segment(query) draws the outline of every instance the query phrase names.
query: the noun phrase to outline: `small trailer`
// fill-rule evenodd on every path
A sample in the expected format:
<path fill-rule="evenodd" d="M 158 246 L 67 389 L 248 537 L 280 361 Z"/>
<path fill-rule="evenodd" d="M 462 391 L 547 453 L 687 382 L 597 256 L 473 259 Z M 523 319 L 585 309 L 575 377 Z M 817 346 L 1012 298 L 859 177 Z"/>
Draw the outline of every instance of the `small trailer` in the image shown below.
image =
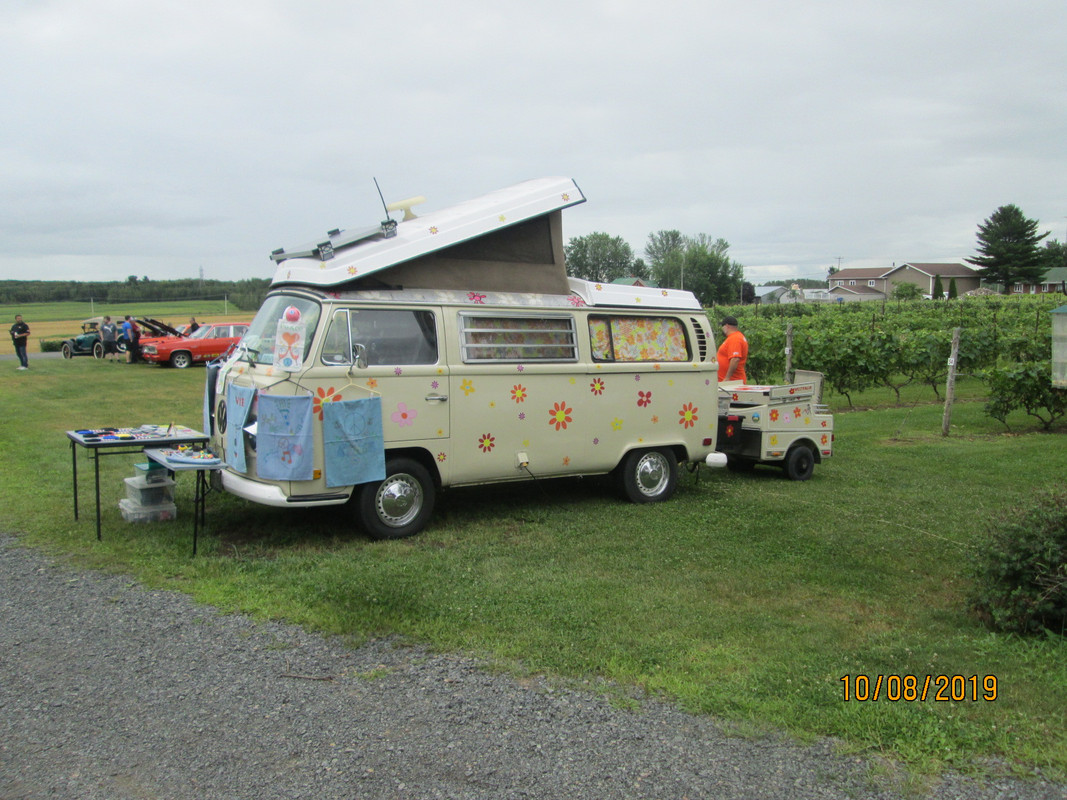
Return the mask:
<path fill-rule="evenodd" d="M 793 480 L 806 480 L 811 477 L 815 464 L 832 455 L 834 438 L 833 417 L 821 402 L 823 374 L 798 370 L 795 383 L 784 385 L 749 385 L 741 383 L 730 383 L 719 386 L 719 404 L 717 450 L 726 455 L 728 468 L 737 471 L 747 471 L 759 464 L 773 464 L 781 467 L 787 477 Z"/>

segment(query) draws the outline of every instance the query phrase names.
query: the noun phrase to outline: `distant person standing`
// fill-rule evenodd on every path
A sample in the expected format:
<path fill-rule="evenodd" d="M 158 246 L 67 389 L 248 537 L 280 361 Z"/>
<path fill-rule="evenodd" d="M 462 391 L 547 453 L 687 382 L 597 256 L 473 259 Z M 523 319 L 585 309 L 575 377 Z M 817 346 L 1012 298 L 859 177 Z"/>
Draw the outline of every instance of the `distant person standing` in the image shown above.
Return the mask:
<path fill-rule="evenodd" d="M 198 330 L 200 326 L 196 321 L 195 317 L 191 317 L 189 322 L 189 326 L 185 332 L 187 334 L 191 334 Z"/>
<path fill-rule="evenodd" d="M 719 382 L 739 380 L 743 382 L 747 381 L 745 369 L 748 353 L 748 341 L 739 329 L 737 319 L 732 316 L 727 316 L 722 321 L 722 327 L 725 337 L 717 352 L 718 372 L 718 378 Z"/>
<path fill-rule="evenodd" d="M 132 316 L 126 315 L 122 329 L 127 341 L 127 359 L 128 363 L 136 363 L 140 357 L 139 343 L 140 335 L 140 329 L 135 320 Z"/>
<path fill-rule="evenodd" d="M 117 344 L 118 328 L 110 316 L 105 316 L 103 322 L 100 327 L 101 340 L 103 347 L 103 355 L 106 360 L 111 356 L 112 361 L 117 362 L 118 358 L 118 349 Z"/>
<path fill-rule="evenodd" d="M 14 323 L 9 330 L 14 344 L 15 351 L 20 363 L 18 370 L 28 370 L 27 343 L 30 330 L 27 324 L 23 320 L 22 315 L 16 314 Z"/>

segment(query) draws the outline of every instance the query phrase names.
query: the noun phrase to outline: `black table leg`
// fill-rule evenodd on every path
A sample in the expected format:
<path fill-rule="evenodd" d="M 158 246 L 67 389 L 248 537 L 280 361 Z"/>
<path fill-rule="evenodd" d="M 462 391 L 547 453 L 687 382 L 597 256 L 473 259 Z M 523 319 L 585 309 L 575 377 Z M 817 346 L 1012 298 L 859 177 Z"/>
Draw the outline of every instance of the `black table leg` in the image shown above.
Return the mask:
<path fill-rule="evenodd" d="M 102 540 L 101 529 L 100 494 L 100 482 L 99 459 L 100 455 L 98 451 L 94 451 L 95 483 L 96 520 L 97 537 L 98 541 Z"/>
<path fill-rule="evenodd" d="M 76 451 L 76 443 L 71 439 L 72 467 L 73 501 L 74 519 L 77 521 L 79 517 L 78 502 L 77 460 Z"/>

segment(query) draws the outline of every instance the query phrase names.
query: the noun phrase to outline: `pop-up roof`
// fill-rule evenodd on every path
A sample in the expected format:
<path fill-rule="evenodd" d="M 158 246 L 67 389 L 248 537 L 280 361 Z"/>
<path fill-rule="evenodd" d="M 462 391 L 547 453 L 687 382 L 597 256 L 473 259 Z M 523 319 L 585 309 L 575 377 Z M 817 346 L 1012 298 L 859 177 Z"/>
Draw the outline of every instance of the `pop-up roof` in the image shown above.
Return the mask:
<path fill-rule="evenodd" d="M 389 207 L 406 209 L 403 221 L 388 220 L 376 227 L 359 231 L 331 231 L 319 241 L 290 250 L 280 249 L 270 255 L 278 265 L 272 283 L 354 288 L 365 287 L 452 289 L 569 294 L 564 262 L 561 210 L 586 201 L 573 179 L 555 177 L 530 180 L 439 211 L 415 217 L 404 202 Z"/>

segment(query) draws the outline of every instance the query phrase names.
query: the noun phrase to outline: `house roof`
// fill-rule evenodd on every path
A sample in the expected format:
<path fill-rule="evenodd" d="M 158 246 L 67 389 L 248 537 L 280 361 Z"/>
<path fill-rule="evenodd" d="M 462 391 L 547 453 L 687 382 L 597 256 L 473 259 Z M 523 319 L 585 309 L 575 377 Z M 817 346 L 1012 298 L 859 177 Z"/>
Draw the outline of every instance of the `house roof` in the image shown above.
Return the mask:
<path fill-rule="evenodd" d="M 850 268 L 848 269 L 843 269 L 829 276 L 830 281 L 845 279 L 869 279 L 882 277 L 887 272 L 887 268 Z"/>
<path fill-rule="evenodd" d="M 1067 267 L 1056 267 L 1048 270 L 1043 278 L 1042 277 L 1041 283 L 1059 283 L 1067 280 Z"/>
<path fill-rule="evenodd" d="M 887 272 L 886 275 L 909 267 L 932 277 L 938 275 L 943 278 L 960 277 L 978 277 L 976 271 L 959 262 L 930 263 L 906 262 L 900 266 Z"/>

